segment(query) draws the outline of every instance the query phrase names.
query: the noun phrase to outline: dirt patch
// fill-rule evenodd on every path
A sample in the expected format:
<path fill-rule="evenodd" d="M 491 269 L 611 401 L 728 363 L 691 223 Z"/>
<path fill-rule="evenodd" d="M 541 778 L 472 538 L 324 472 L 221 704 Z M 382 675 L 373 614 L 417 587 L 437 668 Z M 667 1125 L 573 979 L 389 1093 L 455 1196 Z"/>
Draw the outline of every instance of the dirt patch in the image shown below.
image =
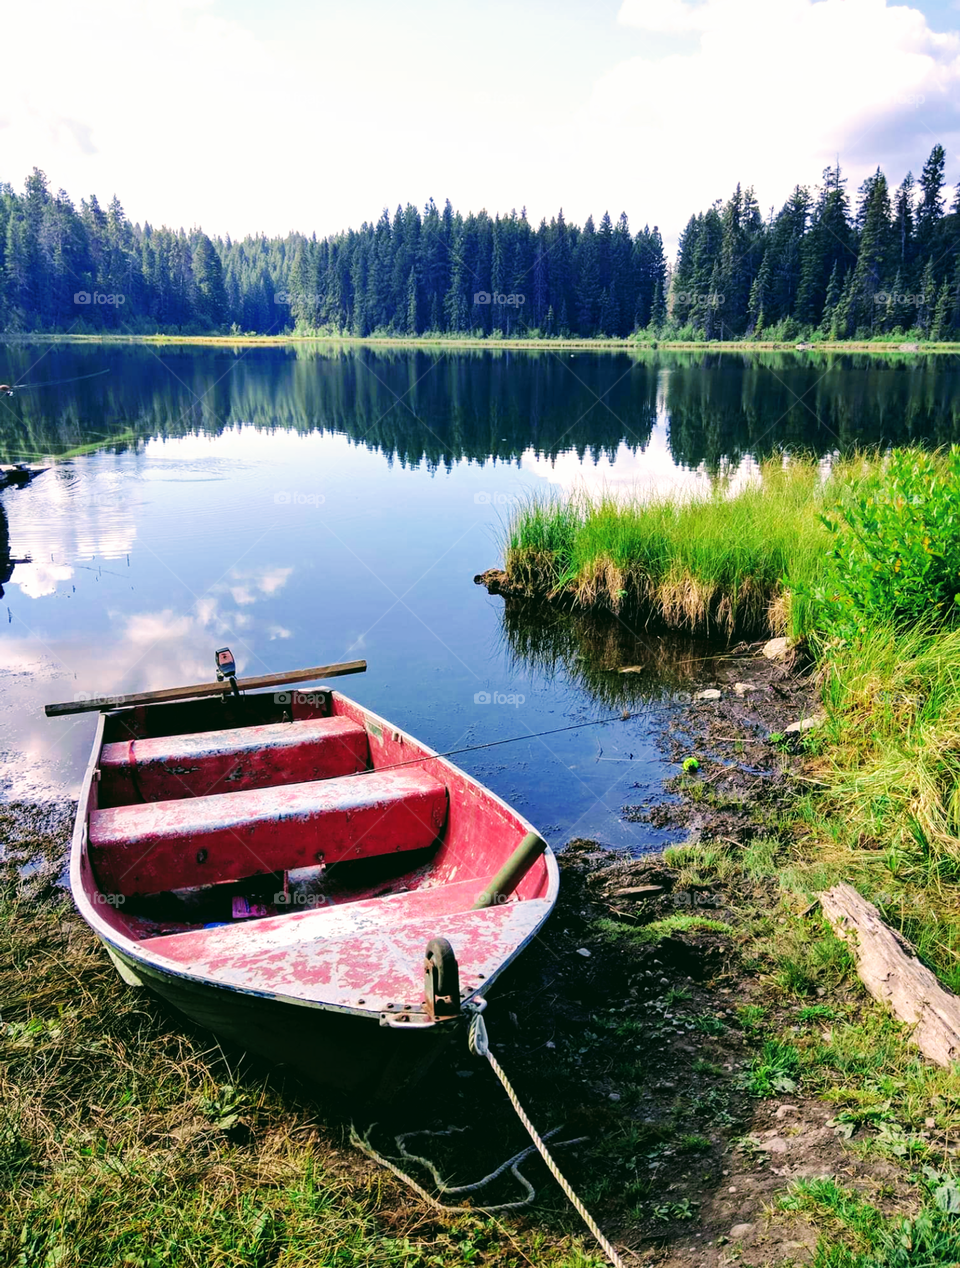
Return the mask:
<path fill-rule="evenodd" d="M 760 653 L 764 643 L 741 644 L 710 662 L 712 677 L 692 691 L 690 707 L 673 716 L 661 741 L 672 760 L 685 769 L 666 785 L 666 791 L 675 795 L 668 800 L 653 799 L 623 808 L 624 818 L 663 828 L 686 828 L 688 842 L 713 839 L 738 844 L 763 831 L 792 794 L 806 731 L 790 731 L 791 726 L 818 717 L 817 685 L 800 651 L 779 660 L 769 660 Z"/>

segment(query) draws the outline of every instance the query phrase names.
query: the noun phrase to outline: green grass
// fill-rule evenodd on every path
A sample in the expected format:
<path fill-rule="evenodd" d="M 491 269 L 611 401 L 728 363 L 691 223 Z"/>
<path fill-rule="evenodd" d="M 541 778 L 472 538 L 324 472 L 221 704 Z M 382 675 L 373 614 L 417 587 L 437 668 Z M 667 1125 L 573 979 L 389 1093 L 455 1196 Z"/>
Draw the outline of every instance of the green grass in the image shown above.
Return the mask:
<path fill-rule="evenodd" d="M 922 1210 L 913 1218 L 888 1219 L 877 1208 L 852 1191 L 842 1188 L 830 1179 L 800 1180 L 780 1201 L 781 1210 L 814 1218 L 828 1233 L 819 1237 L 812 1268 L 948 1268 L 960 1261 L 960 1226 L 952 1205 L 960 1196 L 952 1182 L 939 1177 L 928 1186 L 929 1196 Z"/>
<path fill-rule="evenodd" d="M 730 924 L 718 920 L 681 913 L 662 918 L 643 926 L 628 926 L 614 920 L 602 918 L 596 922 L 596 928 L 613 940 L 623 939 L 642 944 L 654 944 L 673 934 L 701 930 L 733 935 L 735 931 Z"/>
<path fill-rule="evenodd" d="M 817 516 L 827 492 L 814 460 L 770 461 L 763 464 L 759 477 L 732 495 L 723 479 L 715 481 L 710 491 L 685 498 L 658 496 L 628 500 L 581 494 L 561 499 L 533 498 L 520 507 L 508 525 L 504 545 L 505 568 L 512 583 L 533 594 L 570 595 L 579 605 L 617 610 L 633 605 L 652 613 L 670 627 L 698 632 L 718 630 L 726 634 L 738 631 L 803 632 L 807 615 L 803 601 L 788 602 L 788 576 L 813 587 L 823 574 L 829 536 Z M 849 477 L 850 467 L 842 463 L 837 479 Z"/>

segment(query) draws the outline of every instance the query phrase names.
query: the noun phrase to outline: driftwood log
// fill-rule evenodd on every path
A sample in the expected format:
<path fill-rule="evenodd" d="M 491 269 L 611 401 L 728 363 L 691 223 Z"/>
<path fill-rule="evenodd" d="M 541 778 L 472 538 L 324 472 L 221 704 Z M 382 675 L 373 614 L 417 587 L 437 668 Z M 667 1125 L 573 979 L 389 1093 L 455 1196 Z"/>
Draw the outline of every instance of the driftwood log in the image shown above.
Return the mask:
<path fill-rule="evenodd" d="M 888 1004 L 899 1019 L 914 1026 L 912 1040 L 929 1059 L 942 1066 L 947 1066 L 960 1058 L 960 998 L 945 989 L 933 973 L 921 963 L 910 943 L 883 922 L 876 907 L 867 901 L 849 884 L 841 884 L 819 895 L 823 912 L 840 938 L 850 942 L 856 959 L 858 973 L 869 994 L 877 1000 Z"/>

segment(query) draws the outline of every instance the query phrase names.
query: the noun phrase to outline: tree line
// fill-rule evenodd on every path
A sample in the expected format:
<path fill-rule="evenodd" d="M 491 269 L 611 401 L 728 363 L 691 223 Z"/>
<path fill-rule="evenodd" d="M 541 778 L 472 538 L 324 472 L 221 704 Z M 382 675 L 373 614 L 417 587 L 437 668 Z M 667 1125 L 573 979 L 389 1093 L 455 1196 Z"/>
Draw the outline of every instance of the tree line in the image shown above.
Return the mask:
<path fill-rule="evenodd" d="M 681 236 L 672 283 L 671 324 L 676 334 L 707 338 L 844 339 L 913 335 L 940 341 L 956 338 L 960 330 L 960 186 L 947 213 L 944 175 L 945 150 L 937 143 L 925 163 L 918 181 L 908 172 L 894 193 L 879 168 L 861 184 L 854 210 L 839 165 L 825 170 L 817 188 L 797 185 L 779 212 L 762 218 L 754 191 L 737 186 L 729 200 L 690 218 Z"/>
<path fill-rule="evenodd" d="M 524 210 L 503 216 L 455 212 L 451 204 L 401 207 L 374 222 L 327 237 L 249 235 L 241 240 L 130 222 L 116 196 L 104 211 L 94 195 L 77 209 L 64 189 L 53 193 L 44 172 L 34 169 L 20 194 L 0 183 L 0 326 L 7 331 L 112 331 L 119 332 L 396 335 L 733 339 L 858 338 L 911 335 L 942 340 L 960 335 L 960 189 L 947 213 L 943 146 L 935 145 L 916 182 L 909 172 L 893 194 L 880 168 L 861 185 L 853 208 L 839 165 L 826 170 L 818 187 L 797 186 L 779 212 L 762 216 L 754 190 L 737 185 L 731 197 L 690 218 L 680 238 L 676 266 L 669 269 L 658 226 L 632 233 L 626 214 L 567 225 L 562 212 L 534 228 Z"/>

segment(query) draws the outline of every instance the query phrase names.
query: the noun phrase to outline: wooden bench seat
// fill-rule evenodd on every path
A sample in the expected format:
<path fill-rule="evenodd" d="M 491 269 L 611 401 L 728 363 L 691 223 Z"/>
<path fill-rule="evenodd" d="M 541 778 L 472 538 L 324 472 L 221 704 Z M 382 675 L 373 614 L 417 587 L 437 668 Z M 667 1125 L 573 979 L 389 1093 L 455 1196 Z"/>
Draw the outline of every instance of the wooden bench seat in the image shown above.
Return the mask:
<path fill-rule="evenodd" d="M 369 749 L 365 729 L 358 723 L 340 716 L 307 720 L 219 730 L 159 738 L 131 740 L 103 745 L 100 762 L 99 807 L 106 808 L 142 802 L 165 801 L 343 776 L 366 767 Z"/>
<path fill-rule="evenodd" d="M 126 897 L 238 880 L 259 874 L 343 861 L 429 847 L 437 840 L 447 817 L 446 785 L 416 766 L 310 782 L 185 799 L 120 806 L 90 812 L 89 855 L 102 892 Z"/>

